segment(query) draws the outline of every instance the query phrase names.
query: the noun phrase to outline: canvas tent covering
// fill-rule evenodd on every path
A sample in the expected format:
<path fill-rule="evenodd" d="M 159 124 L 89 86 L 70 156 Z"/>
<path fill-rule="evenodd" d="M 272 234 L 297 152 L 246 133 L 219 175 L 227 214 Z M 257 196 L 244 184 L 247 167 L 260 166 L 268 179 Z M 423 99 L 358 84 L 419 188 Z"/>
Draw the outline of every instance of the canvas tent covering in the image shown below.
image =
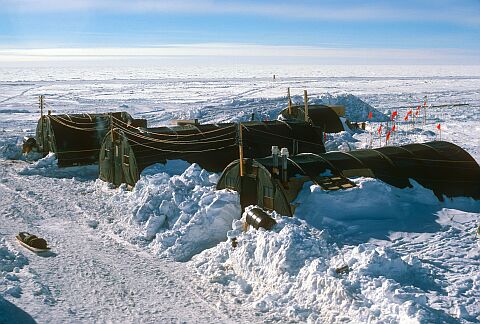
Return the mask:
<path fill-rule="evenodd" d="M 224 171 L 217 185 L 217 189 L 229 188 L 240 192 L 242 207 L 250 205 L 258 205 L 264 208 L 274 210 L 284 215 L 293 215 L 294 208 L 291 204 L 295 199 L 305 181 L 312 181 L 326 189 L 343 189 L 350 188 L 353 184 L 346 178 L 360 176 L 374 177 L 399 188 L 411 187 L 410 178 L 434 192 L 441 201 L 444 195 L 448 197 L 465 196 L 480 199 L 480 166 L 466 151 L 454 144 L 442 141 L 435 141 L 421 144 L 412 144 L 396 147 L 384 147 L 375 149 L 344 152 L 330 152 L 322 154 L 302 153 L 288 159 L 288 183 L 283 184 L 278 177 L 272 171 L 274 167 L 272 157 L 245 160 L 246 173 L 243 178 L 239 176 L 239 161 L 232 162 Z"/>
<path fill-rule="evenodd" d="M 146 127 L 146 120 L 142 119 L 133 119 L 127 112 L 115 112 L 111 113 L 89 114 L 61 114 L 57 115 L 49 114 L 40 118 L 37 124 L 36 135 L 36 139 L 40 150 L 45 154 L 49 152 L 55 152 L 57 157 L 59 166 L 63 167 L 77 165 L 97 163 L 101 144 L 106 134 L 111 127 L 110 123 L 112 116 L 116 119 L 133 127 Z"/>
<path fill-rule="evenodd" d="M 321 128 L 321 130 L 327 133 L 337 133 L 343 131 L 344 129 L 340 116 L 344 115 L 345 111 L 343 106 L 336 106 L 332 107 L 325 105 L 308 105 L 308 121 L 313 125 Z M 290 107 L 291 114 L 288 108 L 283 109 L 279 115 L 279 119 L 292 122 L 294 121 L 305 122 L 305 110 L 304 106 L 294 105 Z"/>
<path fill-rule="evenodd" d="M 179 159 L 198 164 L 203 168 L 212 172 L 220 172 L 232 161 L 239 157 L 238 141 L 239 137 L 239 124 L 233 123 L 224 123 L 220 124 L 197 124 L 167 127 L 153 128 L 142 130 L 123 127 L 118 127 L 106 136 L 101 148 L 99 163 L 100 167 L 100 179 L 118 185 L 125 183 L 133 186 L 138 181 L 141 170 L 155 163 L 164 163 L 168 160 L 175 160 Z M 271 145 L 277 145 L 289 147 L 294 154 L 301 152 L 310 152 L 321 153 L 325 152 L 323 141 L 323 133 L 317 128 L 305 123 L 289 123 L 280 121 L 252 122 L 241 123 L 242 131 L 242 138 L 245 157 L 262 157 L 271 155 Z"/>

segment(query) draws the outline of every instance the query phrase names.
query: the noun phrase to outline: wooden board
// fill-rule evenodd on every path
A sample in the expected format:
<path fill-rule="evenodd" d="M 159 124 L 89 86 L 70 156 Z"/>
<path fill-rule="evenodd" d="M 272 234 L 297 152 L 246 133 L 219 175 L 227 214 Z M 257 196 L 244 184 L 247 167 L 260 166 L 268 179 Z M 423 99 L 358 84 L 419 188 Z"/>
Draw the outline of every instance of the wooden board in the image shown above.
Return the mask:
<path fill-rule="evenodd" d="M 32 247 L 23 242 L 19 236 L 17 234 L 16 238 L 19 243 L 26 248 L 32 251 L 37 253 L 40 252 L 45 252 L 50 251 L 50 248 L 43 249 L 39 249 L 34 247 Z"/>

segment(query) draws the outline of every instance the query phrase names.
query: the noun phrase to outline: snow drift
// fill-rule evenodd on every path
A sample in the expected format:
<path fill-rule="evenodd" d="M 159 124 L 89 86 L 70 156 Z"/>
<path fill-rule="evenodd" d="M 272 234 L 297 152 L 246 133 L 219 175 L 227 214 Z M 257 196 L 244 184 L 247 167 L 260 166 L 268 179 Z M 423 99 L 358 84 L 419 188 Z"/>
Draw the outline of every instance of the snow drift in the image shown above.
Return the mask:
<path fill-rule="evenodd" d="M 472 251 L 459 256 L 460 263 L 453 273 L 437 264 L 448 260 L 454 248 L 447 243 L 458 239 L 461 234 L 452 232 L 452 223 L 441 216 L 449 205 L 458 209 L 479 211 L 480 203 L 461 197 L 441 204 L 430 191 L 416 184 L 412 189 L 400 190 L 373 179 L 360 178 L 355 180 L 357 187 L 343 191 L 327 192 L 314 185 L 305 185 L 297 201 L 300 205 L 292 219 L 273 214 L 277 222 L 272 231 L 250 229 L 242 231 L 242 221 L 236 220 L 227 234 L 231 241 L 222 243 L 193 257 L 190 265 L 210 284 L 221 290 L 232 304 L 240 303 L 255 311 L 263 313 L 272 320 L 292 319 L 296 321 L 321 322 L 454 322 L 459 319 L 470 321 L 480 315 L 473 298 L 479 290 L 472 287 L 479 284 L 478 275 L 470 272 L 478 257 L 471 259 Z M 465 212 L 456 211 L 463 226 L 475 227 L 475 221 Z M 404 250 L 403 246 L 413 237 L 418 237 L 419 241 L 415 251 Z M 461 244 L 479 252 L 474 235 Z M 458 294 L 452 286 L 471 287 L 466 295 Z M 346 273 L 336 273 L 343 266 L 348 266 Z M 236 240 L 237 247 L 232 247 L 231 238 Z M 394 240 L 393 246 L 388 245 L 387 239 Z M 464 266 L 470 269 L 459 274 Z M 395 237 L 387 237 L 393 232 L 397 233 Z M 435 248 L 440 242 L 442 249 Z M 436 242 L 435 247 L 429 242 Z"/>
<path fill-rule="evenodd" d="M 189 260 L 193 255 L 226 239 L 226 233 L 230 228 L 232 221 L 241 216 L 238 194 L 227 190 L 216 191 L 215 186 L 218 176 L 202 169 L 196 164 L 190 165 L 183 161 L 170 161 L 165 165 L 157 164 L 145 169 L 132 192 L 125 191 L 122 187 L 111 199 L 111 203 L 117 208 L 124 205 L 125 207 L 120 213 L 126 215 L 114 224 L 117 233 L 120 232 L 131 241 L 148 246 L 153 252 L 161 257 L 166 257 L 181 261 Z M 98 179 L 100 189 L 102 185 Z"/>

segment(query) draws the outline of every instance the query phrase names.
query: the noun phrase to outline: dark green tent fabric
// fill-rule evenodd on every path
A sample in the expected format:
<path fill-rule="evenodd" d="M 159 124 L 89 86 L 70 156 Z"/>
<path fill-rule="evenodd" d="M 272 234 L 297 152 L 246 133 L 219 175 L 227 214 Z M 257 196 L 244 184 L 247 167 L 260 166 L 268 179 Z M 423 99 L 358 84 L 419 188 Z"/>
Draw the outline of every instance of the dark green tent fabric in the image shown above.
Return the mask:
<path fill-rule="evenodd" d="M 330 152 L 323 154 L 300 154 L 289 159 L 289 176 L 293 178 L 297 174 L 307 175 L 313 178 L 329 169 L 334 175 L 359 176 L 364 175 L 364 170 L 369 170 L 374 177 L 394 186 L 402 188 L 411 186 L 410 178 L 414 180 L 435 193 L 441 200 L 443 195 L 448 197 L 465 196 L 480 199 L 480 168 L 477 162 L 464 150 L 455 144 L 443 141 L 436 141 L 420 144 L 412 144 L 396 147 L 385 147 L 368 150 L 361 150 L 346 152 Z M 268 169 L 272 169 L 272 157 L 255 159 Z"/>
<path fill-rule="evenodd" d="M 283 185 L 279 179 L 279 175 L 273 172 L 273 160 L 271 156 L 262 158 L 250 159 L 244 159 L 244 177 L 239 176 L 239 160 L 234 161 L 225 168 L 217 184 L 217 189 L 230 189 L 235 190 L 240 193 L 242 207 L 254 204 L 266 209 L 275 210 L 283 215 L 293 215 L 295 208 L 294 201 L 304 182 L 310 180 L 323 182 L 325 176 L 342 177 L 368 176 L 377 178 L 396 187 L 404 188 L 411 186 L 412 179 L 434 192 L 440 201 L 446 197 L 465 196 L 480 200 L 480 168 L 478 164 L 466 151 L 454 144 L 442 141 L 437 141 L 422 144 L 412 144 L 396 147 L 385 147 L 369 150 L 361 150 L 346 152 L 332 152 L 316 154 L 312 153 L 301 153 L 288 159 L 288 185 Z M 249 192 L 244 192 L 247 187 Z"/>
<path fill-rule="evenodd" d="M 190 125 L 169 127 L 151 128 L 144 130 L 139 130 L 128 128 L 115 128 L 112 135 L 106 135 L 100 154 L 100 179 L 119 185 L 124 182 L 133 186 L 137 181 L 142 170 L 155 163 L 164 163 L 168 160 L 182 159 L 191 163 L 197 163 L 203 168 L 212 172 L 221 172 L 229 163 L 238 158 L 239 154 L 238 146 L 239 130 L 238 124 L 232 123 L 224 123 L 220 124 Z M 290 123 L 279 121 L 268 121 L 264 122 L 248 122 L 242 123 L 242 139 L 245 157 L 261 157 L 271 155 L 271 146 L 288 147 L 293 154 L 301 152 L 314 152 L 321 153 L 325 152 L 323 141 L 323 133 L 317 128 L 305 123 Z M 122 164 L 122 176 L 116 176 L 114 165 Z"/>
<path fill-rule="evenodd" d="M 112 113 L 90 114 L 76 114 L 44 115 L 38 122 L 36 132 L 36 136 L 37 142 L 41 150 L 45 153 L 52 152 L 56 153 L 59 167 L 63 167 L 86 164 L 92 164 L 97 163 L 101 144 L 105 136 L 111 127 L 110 122 L 112 118 L 132 126 L 137 125 L 145 125 L 144 120 L 138 119 L 133 119 L 127 112 L 114 112 Z"/>
<path fill-rule="evenodd" d="M 345 130 L 339 116 L 331 107 L 324 105 L 308 105 L 308 113 L 309 121 L 315 126 L 320 128 L 323 132 L 330 133 L 337 133 Z M 290 122 L 296 121 L 305 122 L 305 111 L 303 106 L 292 106 L 291 108 L 292 114 L 289 115 L 288 108 L 281 111 L 280 115 L 283 120 L 292 121 Z"/>

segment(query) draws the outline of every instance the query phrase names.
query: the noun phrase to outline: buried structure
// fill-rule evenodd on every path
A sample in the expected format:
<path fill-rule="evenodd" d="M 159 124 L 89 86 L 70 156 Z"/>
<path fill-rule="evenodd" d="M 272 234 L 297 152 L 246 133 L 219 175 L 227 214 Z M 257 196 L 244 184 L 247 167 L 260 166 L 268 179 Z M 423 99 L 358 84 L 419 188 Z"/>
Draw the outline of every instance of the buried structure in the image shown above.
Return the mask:
<path fill-rule="evenodd" d="M 41 116 L 37 124 L 36 135 L 36 140 L 39 151 L 45 154 L 49 152 L 55 153 L 60 167 L 65 167 L 77 165 L 92 164 L 97 163 L 101 144 L 106 134 L 115 124 L 116 119 L 129 127 L 146 127 L 146 120 L 142 119 L 133 119 L 127 112 L 114 112 L 112 113 L 86 114 L 66 114 L 56 115 L 50 114 Z"/>
<path fill-rule="evenodd" d="M 117 127 L 107 134 L 102 145 L 99 158 L 100 172 L 100 179 L 118 185 L 125 183 L 132 186 L 138 181 L 140 174 L 146 167 L 156 163 L 164 163 L 168 160 L 175 160 L 179 159 L 198 164 L 203 168 L 212 172 L 220 172 L 232 161 L 239 157 L 239 143 L 242 148 L 244 157 L 264 157 L 270 155 L 271 145 L 278 145 L 287 147 L 295 154 L 302 152 L 324 153 L 323 132 L 318 128 L 306 123 L 274 121 L 257 122 L 253 121 L 239 124 L 233 123 L 211 124 L 201 125 L 197 123 L 185 124 L 178 126 L 143 129 L 135 129 L 123 127 Z"/>
<path fill-rule="evenodd" d="M 362 176 L 377 178 L 391 185 L 401 188 L 411 187 L 410 178 L 432 191 L 441 201 L 445 197 L 465 196 L 480 200 L 480 166 L 466 151 L 454 144 L 442 141 L 436 141 L 420 144 L 412 144 L 396 147 L 384 147 L 375 149 L 344 152 L 331 152 L 322 154 L 304 153 L 289 157 L 287 149 L 282 149 L 282 154 L 278 155 L 278 148 L 272 148 L 272 156 L 258 159 L 245 159 L 242 166 L 244 176 L 240 176 L 242 167 L 237 159 L 224 170 L 216 189 L 228 188 L 239 192 L 242 208 L 251 205 L 257 205 L 265 209 L 274 210 L 283 215 L 293 215 L 296 206 L 292 204 L 305 182 L 312 181 L 326 190 L 348 189 L 356 185 L 347 178 Z"/>
<path fill-rule="evenodd" d="M 350 122 L 345 116 L 345 107 L 340 105 L 325 105 L 315 104 L 317 105 L 300 106 L 298 105 L 290 106 L 281 111 L 278 117 L 278 119 L 292 122 L 297 121 L 297 122 L 304 121 L 312 124 L 313 126 L 318 127 L 325 133 L 338 133 L 342 131 L 349 131 L 361 128 L 361 129 L 365 129 L 365 122 L 360 123 L 356 122 Z M 307 110 L 307 114 L 305 114 L 305 110 Z"/>
<path fill-rule="evenodd" d="M 278 116 L 279 120 L 283 120 L 293 122 L 295 121 L 300 122 L 302 121 L 310 123 L 314 126 L 319 127 L 324 133 L 337 133 L 346 130 L 344 124 L 341 119 L 345 114 L 345 108 L 342 106 L 314 105 L 309 105 L 306 107 L 307 113 L 307 118 L 305 115 L 305 107 L 297 105 L 289 105 L 289 107 L 282 110 Z"/>

